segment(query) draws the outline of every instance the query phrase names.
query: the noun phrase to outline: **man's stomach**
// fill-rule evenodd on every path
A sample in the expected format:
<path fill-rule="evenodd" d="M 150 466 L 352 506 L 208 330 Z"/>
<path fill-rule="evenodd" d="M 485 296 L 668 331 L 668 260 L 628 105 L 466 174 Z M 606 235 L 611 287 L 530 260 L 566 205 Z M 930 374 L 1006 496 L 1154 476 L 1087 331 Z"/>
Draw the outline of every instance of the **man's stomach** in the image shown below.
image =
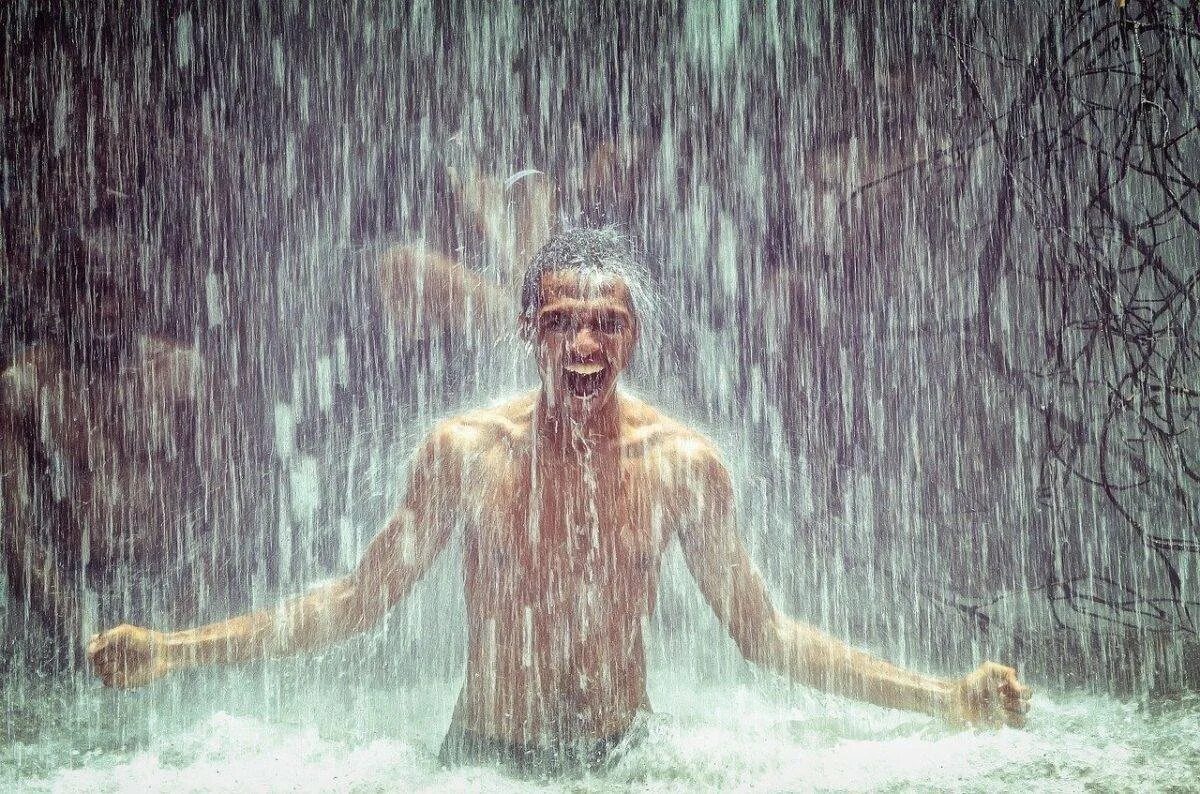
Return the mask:
<path fill-rule="evenodd" d="M 582 739 L 601 740 L 621 735 L 629 728 L 640 711 L 648 710 L 644 662 L 601 666 L 570 658 L 555 660 L 548 653 L 493 665 L 477 663 L 474 658 L 469 659 L 467 673 L 454 717 L 454 725 L 481 735 L 520 745 L 550 746 Z"/>

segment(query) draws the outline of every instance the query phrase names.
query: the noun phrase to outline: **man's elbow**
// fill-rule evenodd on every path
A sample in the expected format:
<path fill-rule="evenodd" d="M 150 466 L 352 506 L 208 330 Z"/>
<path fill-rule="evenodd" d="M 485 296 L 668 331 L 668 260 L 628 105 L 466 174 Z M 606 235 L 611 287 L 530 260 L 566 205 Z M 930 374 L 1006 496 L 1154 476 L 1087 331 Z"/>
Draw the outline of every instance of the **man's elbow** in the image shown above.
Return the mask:
<path fill-rule="evenodd" d="M 736 621 L 730 625 L 730 634 L 744 659 L 760 666 L 782 672 L 787 672 L 788 662 L 787 626 L 776 617 L 771 618 L 751 623 Z"/>
<path fill-rule="evenodd" d="M 366 595 L 360 583 L 351 576 L 336 580 L 318 588 L 300 602 L 290 616 L 298 624 L 291 629 L 291 633 L 298 638 L 300 647 L 311 649 L 346 639 L 369 630 L 378 622 L 384 611 L 374 600 Z"/>
<path fill-rule="evenodd" d="M 346 581 L 347 592 L 340 612 L 341 622 L 348 637 L 371 630 L 380 622 L 398 599 L 388 586 L 373 586 L 351 579 Z"/>

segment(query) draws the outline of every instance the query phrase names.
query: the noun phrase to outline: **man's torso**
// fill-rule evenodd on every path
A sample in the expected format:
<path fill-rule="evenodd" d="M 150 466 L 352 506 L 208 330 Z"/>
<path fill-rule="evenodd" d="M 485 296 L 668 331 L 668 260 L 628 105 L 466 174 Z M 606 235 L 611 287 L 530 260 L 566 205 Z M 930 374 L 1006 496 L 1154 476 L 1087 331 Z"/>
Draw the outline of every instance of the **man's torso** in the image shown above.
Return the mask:
<path fill-rule="evenodd" d="M 660 560 L 677 514 L 674 444 L 694 434 L 640 402 L 622 396 L 622 429 L 617 444 L 554 450 L 548 444 L 532 444 L 534 401 L 527 397 L 488 411 L 473 412 L 459 420 L 462 433 L 469 434 L 462 503 L 466 515 L 464 574 L 467 600 L 469 641 L 467 679 L 454 720 L 481 734 L 533 745 L 566 737 L 607 737 L 623 731 L 646 702 L 643 625 L 653 612 Z"/>

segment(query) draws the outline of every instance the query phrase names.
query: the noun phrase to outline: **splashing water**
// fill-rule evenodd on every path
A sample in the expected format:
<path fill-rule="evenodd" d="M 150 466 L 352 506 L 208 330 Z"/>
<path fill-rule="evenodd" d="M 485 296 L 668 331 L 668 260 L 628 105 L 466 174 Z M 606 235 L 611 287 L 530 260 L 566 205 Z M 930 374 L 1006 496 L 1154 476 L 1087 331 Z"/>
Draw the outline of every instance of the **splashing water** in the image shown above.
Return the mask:
<path fill-rule="evenodd" d="M 437 762 L 436 751 L 456 689 L 454 682 L 308 689 L 304 698 L 272 703 L 246 681 L 237 681 L 224 692 L 222 705 L 186 703 L 162 725 L 149 702 L 137 703 L 122 716 L 136 727 L 117 738 L 95 724 L 95 715 L 112 707 L 95 691 L 75 699 L 64 725 L 44 730 L 35 744 L 15 743 L 3 753 L 0 783 L 37 791 L 258 791 L 493 790 L 654 791 L 754 789 L 781 791 L 907 791 L 911 790 L 1016 791 L 1042 788 L 1060 790 L 1188 790 L 1197 786 L 1197 704 L 1191 698 L 1162 711 L 1146 710 L 1092 694 L 1036 698 L 1038 717 L 1023 731 L 957 732 L 925 718 L 780 691 L 768 682 L 710 684 L 663 674 L 651 688 L 661 713 L 651 719 L 644 742 L 607 771 L 569 780 L 519 780 L 486 766 L 447 770 Z"/>

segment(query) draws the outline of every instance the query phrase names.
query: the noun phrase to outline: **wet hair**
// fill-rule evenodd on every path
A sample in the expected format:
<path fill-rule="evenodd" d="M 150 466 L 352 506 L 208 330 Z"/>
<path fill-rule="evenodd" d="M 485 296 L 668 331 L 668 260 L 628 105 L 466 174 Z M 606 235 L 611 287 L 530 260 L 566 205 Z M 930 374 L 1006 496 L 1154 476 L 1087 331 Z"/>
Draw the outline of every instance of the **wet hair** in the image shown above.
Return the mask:
<path fill-rule="evenodd" d="M 560 232 L 543 245 L 533 256 L 525 273 L 521 294 L 521 316 L 531 321 L 542 305 L 541 283 L 543 276 L 560 271 L 578 271 L 583 275 L 611 276 L 623 280 L 629 289 L 631 307 L 635 316 L 641 319 L 642 304 L 648 292 L 644 270 L 635 258 L 627 238 L 612 226 L 597 228 L 571 228 Z"/>

